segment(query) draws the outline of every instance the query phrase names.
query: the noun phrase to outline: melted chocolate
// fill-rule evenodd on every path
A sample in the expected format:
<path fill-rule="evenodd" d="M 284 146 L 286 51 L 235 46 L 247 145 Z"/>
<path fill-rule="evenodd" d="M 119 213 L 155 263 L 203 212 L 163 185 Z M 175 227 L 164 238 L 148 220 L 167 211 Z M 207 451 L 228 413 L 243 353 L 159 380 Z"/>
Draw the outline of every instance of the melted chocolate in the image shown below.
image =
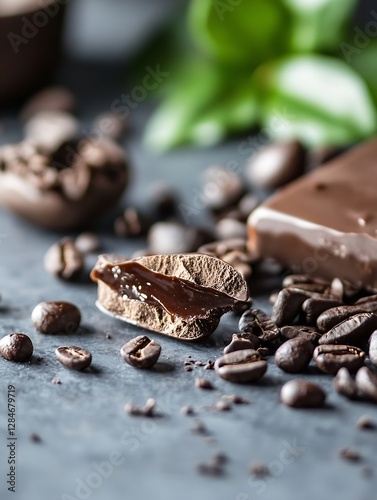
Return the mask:
<path fill-rule="evenodd" d="M 147 304 L 164 308 L 173 318 L 177 316 L 185 320 L 193 318 L 207 318 L 209 310 L 225 308 L 232 309 L 239 301 L 226 294 L 209 287 L 200 286 L 188 280 L 151 271 L 144 266 L 135 261 L 130 261 L 117 264 L 109 264 L 92 270 L 91 277 L 95 281 L 100 280 L 122 296 L 124 300 L 132 299 L 147 303 Z"/>

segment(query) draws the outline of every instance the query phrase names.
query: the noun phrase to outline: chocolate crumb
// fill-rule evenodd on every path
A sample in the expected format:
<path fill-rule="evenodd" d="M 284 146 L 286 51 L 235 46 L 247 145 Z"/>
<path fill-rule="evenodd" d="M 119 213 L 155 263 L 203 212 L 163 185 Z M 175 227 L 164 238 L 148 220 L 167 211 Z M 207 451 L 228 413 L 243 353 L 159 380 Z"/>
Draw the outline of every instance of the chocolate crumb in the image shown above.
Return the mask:
<path fill-rule="evenodd" d="M 214 370 L 214 361 L 210 360 L 208 360 L 204 367 L 204 369 L 209 370 Z"/>
<path fill-rule="evenodd" d="M 214 388 L 213 384 L 207 379 L 201 378 L 197 378 L 195 381 L 195 385 L 197 388 L 209 390 L 213 390 Z"/>
<path fill-rule="evenodd" d="M 155 416 L 155 412 L 156 402 L 153 398 L 149 398 L 146 403 L 144 407 L 141 410 L 142 415 L 147 417 L 151 417 Z"/>
<path fill-rule="evenodd" d="M 107 340 L 112 339 L 112 335 L 108 333 L 106 333 L 106 339 L 109 339 Z"/>
<path fill-rule="evenodd" d="M 186 365 L 184 368 L 184 369 L 186 372 L 190 372 L 194 370 L 193 369 L 191 365 Z"/>
<path fill-rule="evenodd" d="M 229 402 L 225 400 L 219 400 L 215 405 L 215 409 L 218 411 L 227 411 L 231 410 L 232 406 L 231 402 Z"/>
<path fill-rule="evenodd" d="M 242 404 L 250 404 L 250 401 L 247 399 L 240 396 L 234 395 L 224 395 L 220 397 L 222 398 L 221 399 L 237 405 Z"/>
<path fill-rule="evenodd" d="M 196 361 L 195 364 L 197 366 L 204 366 L 204 363 L 200 361 Z"/>
<path fill-rule="evenodd" d="M 271 473 L 270 472 L 267 465 L 262 462 L 258 461 L 256 461 L 251 464 L 250 469 L 250 473 L 254 476 L 258 478 L 262 478 L 267 476 Z"/>
<path fill-rule="evenodd" d="M 57 378 L 55 378 L 51 380 L 51 383 L 56 385 L 60 385 L 61 384 L 61 380 Z"/>
<path fill-rule="evenodd" d="M 225 472 L 224 471 L 223 467 L 217 464 L 213 463 L 206 464 L 202 463 L 198 464 L 197 469 L 198 473 L 202 475 L 215 476 L 223 476 Z"/>
<path fill-rule="evenodd" d="M 187 405 L 186 405 L 182 407 L 180 411 L 181 411 L 181 414 L 189 416 L 194 415 L 194 410 L 191 406 Z"/>
<path fill-rule="evenodd" d="M 196 420 L 190 429 L 192 433 L 204 435 L 208 434 L 208 431 L 205 425 L 202 421 Z"/>
<path fill-rule="evenodd" d="M 361 457 L 359 453 L 351 448 L 345 447 L 346 448 L 342 448 L 339 452 L 339 456 L 343 459 L 354 462 L 360 461 Z"/>
<path fill-rule="evenodd" d="M 219 465 L 223 465 L 229 461 L 229 457 L 223 452 L 217 452 L 213 458 L 214 463 L 216 463 Z"/>
<path fill-rule="evenodd" d="M 30 440 L 35 443 L 41 443 L 42 441 L 42 439 L 39 434 L 35 433 L 31 433 L 29 437 Z"/>
<path fill-rule="evenodd" d="M 377 427 L 375 422 L 367 415 L 364 415 L 360 417 L 356 423 L 356 425 L 359 429 L 364 430 L 373 430 Z"/>

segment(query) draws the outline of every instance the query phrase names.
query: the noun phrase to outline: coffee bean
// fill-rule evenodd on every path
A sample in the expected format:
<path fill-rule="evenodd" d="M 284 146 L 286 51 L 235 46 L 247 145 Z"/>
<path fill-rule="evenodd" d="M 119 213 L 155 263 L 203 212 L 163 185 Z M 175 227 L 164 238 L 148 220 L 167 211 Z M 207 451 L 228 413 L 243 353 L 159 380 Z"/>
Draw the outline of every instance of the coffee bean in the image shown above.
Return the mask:
<path fill-rule="evenodd" d="M 157 220 L 165 220 L 170 217 L 174 217 L 177 211 L 177 195 L 170 185 L 164 182 L 157 182 L 150 185 L 148 189 L 147 198 L 147 206 L 150 207 L 152 213 Z"/>
<path fill-rule="evenodd" d="M 297 141 L 291 141 L 287 142 L 277 142 L 269 144 L 261 150 L 255 155 L 251 157 L 246 168 L 246 175 L 251 185 L 256 185 L 268 189 L 275 189 L 293 180 L 303 174 L 305 167 L 305 151 L 303 146 Z"/>
<path fill-rule="evenodd" d="M 293 288 L 285 288 L 280 291 L 272 309 L 272 319 L 276 324 L 278 326 L 282 326 L 291 324 L 299 314 L 303 304 L 308 298 L 308 294 L 303 291 Z"/>
<path fill-rule="evenodd" d="M 33 95 L 24 105 L 21 111 L 21 121 L 28 121 L 31 117 L 40 112 L 48 111 L 49 112 L 63 112 L 70 113 L 74 110 L 75 104 L 75 97 L 68 89 L 61 87 L 48 87 Z"/>
<path fill-rule="evenodd" d="M 223 210 L 237 203 L 245 192 L 244 183 L 238 174 L 224 167 L 218 166 L 214 166 L 206 169 L 203 174 L 203 190 L 207 204 L 207 206 L 216 212 Z"/>
<path fill-rule="evenodd" d="M 31 317 L 32 322 L 36 329 L 42 333 L 49 334 L 71 333 L 76 331 L 80 324 L 81 320 L 81 314 L 79 309 L 72 303 L 61 301 L 48 302 L 44 301 L 37 305 L 32 312 Z"/>
<path fill-rule="evenodd" d="M 326 398 L 326 394 L 320 386 L 300 379 L 296 379 L 288 382 L 283 385 L 280 396 L 281 400 L 285 405 L 298 408 L 314 408 L 323 406 Z"/>
<path fill-rule="evenodd" d="M 365 358 L 365 352 L 358 348 L 353 346 L 335 344 L 337 345 L 326 344 L 328 345 L 320 345 L 315 348 L 313 355 L 313 359 L 319 369 L 326 373 L 337 373 L 340 368 L 345 367 L 350 371 L 355 372 L 364 364 Z"/>
<path fill-rule="evenodd" d="M 90 366 L 92 360 L 92 356 L 90 352 L 85 349 L 75 346 L 62 346 L 55 349 L 55 354 L 59 362 L 68 368 L 79 371 L 83 370 Z"/>
<path fill-rule="evenodd" d="M 300 338 L 308 340 L 313 343 L 313 346 L 317 344 L 319 339 L 321 336 L 314 327 L 298 325 L 290 326 L 287 325 L 280 328 L 280 335 L 284 342 L 291 339 L 296 338 Z"/>
<path fill-rule="evenodd" d="M 84 262 L 83 255 L 75 245 L 71 238 L 65 238 L 50 247 L 44 258 L 44 264 L 47 271 L 51 274 L 63 280 L 72 281 L 77 280 L 80 276 L 84 267 Z"/>
<path fill-rule="evenodd" d="M 333 299 L 323 298 L 318 297 L 316 298 L 310 298 L 306 299 L 302 305 L 302 310 L 304 314 L 306 323 L 315 325 L 318 317 L 325 311 L 331 308 L 337 307 L 342 305 L 341 301 Z"/>
<path fill-rule="evenodd" d="M 377 302 L 377 296 L 375 293 L 374 295 L 370 295 L 362 297 L 357 300 L 354 305 L 358 305 L 365 304 L 373 302 Z"/>
<path fill-rule="evenodd" d="M 79 131 L 79 123 L 71 114 L 59 111 L 40 111 L 32 116 L 26 123 L 24 129 L 26 139 L 34 142 L 43 147 L 48 151 L 51 151 L 57 148 L 66 141 L 73 139 Z"/>
<path fill-rule="evenodd" d="M 377 403 L 377 375 L 365 366 L 358 370 L 355 381 L 356 381 L 356 386 L 361 396 L 372 401 Z"/>
<path fill-rule="evenodd" d="M 377 330 L 372 333 L 372 334 L 369 340 L 369 358 L 372 363 L 377 366 Z"/>
<path fill-rule="evenodd" d="M 317 287 L 313 291 L 320 293 L 324 293 L 325 290 L 330 286 L 330 282 L 321 278 L 313 277 L 308 275 L 300 274 L 290 274 L 284 278 L 282 284 L 283 288 L 287 288 L 291 287 L 301 289 L 305 289 L 300 287 L 305 285 L 309 285 L 310 290 L 310 286 Z"/>
<path fill-rule="evenodd" d="M 260 339 L 262 343 L 275 345 L 275 342 L 279 341 L 280 333 L 278 328 L 268 315 L 266 315 L 261 309 L 252 309 L 245 312 L 240 318 L 238 326 L 241 332 L 251 333 Z"/>
<path fill-rule="evenodd" d="M 377 327 L 377 315 L 370 313 L 359 313 L 343 321 L 335 326 L 321 337 L 319 340 L 319 344 L 344 344 L 357 345 L 366 340 L 368 340 L 372 333 Z"/>
<path fill-rule="evenodd" d="M 114 222 L 114 230 L 116 235 L 122 237 L 138 237 L 146 234 L 150 226 L 149 222 L 146 218 L 137 208 L 133 207 L 129 207 L 124 210 L 122 215 L 116 218 Z"/>
<path fill-rule="evenodd" d="M 257 478 L 263 478 L 270 475 L 270 471 L 267 465 L 262 462 L 258 461 L 254 461 L 250 466 L 250 473 Z"/>
<path fill-rule="evenodd" d="M 232 335 L 232 341 L 223 349 L 223 354 L 227 354 L 238 350 L 249 349 L 257 349 L 260 344 L 260 340 L 255 335 L 248 333 L 237 333 Z"/>
<path fill-rule="evenodd" d="M 98 252 L 101 246 L 100 241 L 97 235 L 93 233 L 89 232 L 85 232 L 78 235 L 74 242 L 76 247 L 82 254 L 86 254 Z"/>
<path fill-rule="evenodd" d="M 160 355 L 161 350 L 161 346 L 153 340 L 150 339 L 146 336 L 138 336 L 125 344 L 121 349 L 121 355 L 126 363 L 137 368 L 148 369 L 155 365 Z"/>
<path fill-rule="evenodd" d="M 356 425 L 359 429 L 364 430 L 373 430 L 377 428 L 377 426 L 375 422 L 367 415 L 363 415 L 357 420 Z"/>
<path fill-rule="evenodd" d="M 340 394 L 352 400 L 357 398 L 358 394 L 356 384 L 346 367 L 339 368 L 339 370 L 333 380 L 333 384 L 336 391 Z"/>
<path fill-rule="evenodd" d="M 272 354 L 270 350 L 266 347 L 259 347 L 258 349 L 257 347 L 257 352 L 263 357 L 270 356 Z"/>
<path fill-rule="evenodd" d="M 214 368 L 214 361 L 210 360 L 209 359 L 205 365 L 204 364 L 204 369 L 207 370 L 213 370 Z"/>
<path fill-rule="evenodd" d="M 373 301 L 351 306 L 345 305 L 329 309 L 322 313 L 317 319 L 317 325 L 318 329 L 322 332 L 326 332 L 343 321 L 349 318 L 354 315 L 368 312 L 377 314 L 377 301 Z"/>
<path fill-rule="evenodd" d="M 214 388 L 213 384 L 207 379 L 203 378 L 199 378 L 195 379 L 195 387 L 202 389 L 211 390 L 215 389 Z"/>
<path fill-rule="evenodd" d="M 0 343 L 0 355 L 5 359 L 9 361 L 19 362 L 23 362 L 28 361 L 31 357 L 33 353 L 33 345 L 31 339 L 26 335 L 22 333 L 11 333 L 1 338 Z"/>
<path fill-rule="evenodd" d="M 227 217 L 228 218 L 223 218 L 218 221 L 216 225 L 216 234 L 219 239 L 227 240 L 230 239 L 247 238 L 247 231 L 246 224 L 237 220 Z"/>
<path fill-rule="evenodd" d="M 296 373 L 301 371 L 307 367 L 311 360 L 314 348 L 313 344 L 309 340 L 303 339 L 298 337 L 287 341 L 276 350 L 275 357 L 275 362 L 278 367 L 284 371 L 290 373 Z"/>
<path fill-rule="evenodd" d="M 263 360 L 258 352 L 252 349 L 247 349 L 245 350 L 231 352 L 216 360 L 215 365 L 216 373 L 223 379 L 233 382 L 252 382 L 261 378 L 265 373 L 267 369 L 267 362 Z"/>

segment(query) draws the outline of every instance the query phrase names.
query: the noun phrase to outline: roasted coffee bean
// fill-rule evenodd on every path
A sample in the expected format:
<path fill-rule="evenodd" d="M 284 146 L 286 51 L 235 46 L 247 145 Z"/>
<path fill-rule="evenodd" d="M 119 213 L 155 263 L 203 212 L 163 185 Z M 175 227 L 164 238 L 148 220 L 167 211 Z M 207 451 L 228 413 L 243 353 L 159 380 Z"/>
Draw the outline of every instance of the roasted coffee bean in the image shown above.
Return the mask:
<path fill-rule="evenodd" d="M 108 111 L 97 115 L 93 122 L 93 131 L 94 133 L 97 129 L 101 135 L 102 134 L 111 139 L 118 141 L 125 135 L 127 128 L 128 121 L 121 118 L 118 114 Z"/>
<path fill-rule="evenodd" d="M 282 326 L 291 324 L 299 314 L 303 304 L 308 297 L 308 294 L 295 288 L 285 288 L 280 291 L 272 309 L 272 319 L 276 324 L 278 326 Z"/>
<path fill-rule="evenodd" d="M 323 293 L 330 285 L 330 282 L 321 278 L 313 277 L 308 275 L 300 274 L 291 274 L 286 276 L 283 280 L 282 284 L 283 288 L 287 288 L 291 287 L 300 289 L 301 286 L 307 285 L 311 286 L 312 285 L 316 285 L 319 287 L 315 291 L 319 293 Z"/>
<path fill-rule="evenodd" d="M 260 340 L 254 335 L 250 333 L 237 333 L 232 335 L 232 341 L 223 349 L 223 354 L 227 354 L 236 351 L 246 349 L 257 349 L 260 344 Z"/>
<path fill-rule="evenodd" d="M 275 189 L 293 180 L 303 174 L 305 167 L 305 148 L 297 141 L 293 140 L 286 142 L 276 142 L 268 145 L 251 157 L 246 168 L 246 175 L 251 185 L 256 185 L 268 189 Z"/>
<path fill-rule="evenodd" d="M 57 148 L 66 141 L 73 139 L 79 131 L 79 123 L 75 117 L 68 113 L 57 111 L 40 111 L 32 116 L 26 123 L 24 129 L 26 139 L 34 142 L 43 147 L 48 151 L 51 151 Z"/>
<path fill-rule="evenodd" d="M 238 174 L 224 167 L 218 166 L 213 166 L 206 169 L 203 174 L 203 190 L 208 207 L 212 209 L 215 212 L 223 210 L 237 203 L 243 195 L 245 191 L 244 183 Z"/>
<path fill-rule="evenodd" d="M 146 217 L 135 207 L 129 207 L 124 210 L 122 215 L 116 218 L 114 222 L 114 230 L 116 235 L 122 237 L 139 237 L 146 234 L 150 226 L 150 224 Z"/>
<path fill-rule="evenodd" d="M 365 352 L 358 348 L 353 346 L 335 344 L 333 345 L 320 345 L 315 348 L 313 355 L 313 359 L 319 369 L 324 372 L 333 374 L 337 373 L 340 368 L 345 367 L 351 372 L 355 372 L 364 364 L 365 358 Z"/>
<path fill-rule="evenodd" d="M 285 405 L 298 408 L 314 408 L 323 406 L 326 398 L 326 394 L 320 386 L 300 379 L 292 380 L 284 384 L 281 390 L 280 396 L 281 400 Z"/>
<path fill-rule="evenodd" d="M 72 281 L 77 280 L 80 276 L 84 267 L 84 261 L 82 253 L 75 245 L 71 238 L 65 238 L 50 247 L 44 258 L 44 264 L 47 271 L 51 274 L 63 280 Z"/>
<path fill-rule="evenodd" d="M 252 257 L 249 253 L 246 244 L 246 239 L 242 238 L 234 238 L 236 239 L 214 241 L 201 246 L 197 249 L 198 253 L 202 253 L 210 255 L 221 258 L 225 255 L 230 253 L 234 251 L 239 251 L 246 255 L 248 255 L 251 263 L 252 261 Z"/>
<path fill-rule="evenodd" d="M 343 321 L 324 334 L 319 340 L 319 344 L 343 344 L 358 345 L 365 340 L 368 340 L 372 333 L 377 327 L 377 315 L 370 313 L 359 313 Z"/>
<path fill-rule="evenodd" d="M 42 333 L 48 334 L 71 333 L 76 331 L 80 324 L 81 320 L 81 314 L 79 309 L 72 303 L 61 301 L 48 302 L 44 301 L 37 305 L 32 312 L 31 316 L 32 322 L 36 329 Z"/>
<path fill-rule="evenodd" d="M 305 369 L 309 364 L 311 360 L 314 348 L 313 344 L 308 340 L 299 337 L 287 341 L 276 350 L 275 357 L 275 362 L 278 367 L 284 371 L 290 373 L 296 373 Z"/>
<path fill-rule="evenodd" d="M 247 235 L 247 231 L 246 224 L 237 220 L 227 217 L 226 217 L 219 220 L 216 225 L 216 234 L 219 239 L 227 240 L 230 239 L 245 238 L 246 240 Z"/>
<path fill-rule="evenodd" d="M 334 278 L 331 283 L 330 290 L 330 295 L 331 295 L 341 301 L 348 299 L 348 300 L 353 297 L 359 292 L 360 292 L 360 288 L 356 288 L 356 287 L 343 281 L 338 278 Z"/>
<path fill-rule="evenodd" d="M 62 346 L 55 349 L 55 354 L 59 362 L 68 368 L 79 371 L 83 370 L 90 366 L 92 360 L 92 356 L 90 352 L 85 349 L 75 346 Z"/>
<path fill-rule="evenodd" d="M 365 398 L 377 403 L 377 375 L 368 368 L 364 366 L 358 370 L 355 381 L 357 389 L 360 395 Z"/>
<path fill-rule="evenodd" d="M 24 105 L 21 111 L 21 121 L 28 121 L 31 117 L 40 112 L 48 111 L 49 112 L 61 112 L 72 113 L 75 106 L 75 97 L 68 89 L 61 87 L 48 87 L 33 95 Z"/>
<path fill-rule="evenodd" d="M 233 266 L 237 270 L 239 271 L 242 276 L 246 279 L 250 278 L 252 274 L 252 268 L 250 264 L 250 260 L 249 256 L 245 253 L 235 250 L 233 251 L 228 253 L 222 256 L 222 261 L 223 260 Z"/>
<path fill-rule="evenodd" d="M 22 333 L 11 333 L 1 338 L 0 343 L 0 355 L 5 359 L 9 361 L 19 362 L 23 362 L 28 361 L 31 357 L 33 353 L 33 345 L 31 339 L 26 335 Z"/>
<path fill-rule="evenodd" d="M 377 366 L 377 330 L 372 333 L 372 334 L 369 340 L 369 353 L 368 351 L 370 361 L 375 365 Z"/>
<path fill-rule="evenodd" d="M 313 343 L 313 346 L 317 344 L 319 339 L 321 336 L 314 327 L 298 325 L 291 326 L 287 325 L 280 328 L 280 335 L 284 342 L 291 339 L 296 338 L 300 338 L 308 340 Z"/>
<path fill-rule="evenodd" d="M 146 369 L 150 368 L 155 365 L 160 355 L 161 350 L 161 346 L 153 340 L 150 339 L 146 336 L 141 335 L 135 338 L 126 343 L 121 349 L 120 353 L 125 362 L 132 366 L 139 368 Z"/>
<path fill-rule="evenodd" d="M 164 182 L 157 182 L 150 185 L 148 189 L 147 198 L 147 204 L 151 209 L 152 214 L 159 220 L 166 220 L 167 218 L 175 216 L 178 207 L 178 196 L 171 186 Z"/>
<path fill-rule="evenodd" d="M 272 354 L 270 350 L 266 347 L 259 347 L 258 349 L 257 347 L 257 351 L 262 357 L 266 357 L 271 355 Z"/>
<path fill-rule="evenodd" d="M 363 297 L 359 298 L 355 303 L 354 305 L 358 305 L 365 304 L 373 302 L 376 302 L 377 304 L 377 296 L 375 293 L 374 295 L 370 295 Z"/>
<path fill-rule="evenodd" d="M 356 399 L 358 395 L 356 384 L 346 367 L 341 367 L 338 371 L 336 375 L 333 380 L 333 384 L 336 391 L 340 394 L 350 399 Z"/>
<path fill-rule="evenodd" d="M 256 336 L 260 339 L 262 343 L 269 344 L 274 343 L 279 340 L 280 333 L 278 328 L 268 315 L 265 314 L 262 310 L 258 309 L 252 309 L 247 311 L 241 316 L 238 327 L 243 332 L 251 333 Z"/>
<path fill-rule="evenodd" d="M 261 378 L 265 373 L 267 369 L 267 362 L 263 360 L 258 352 L 252 349 L 248 349 L 244 350 L 231 352 L 216 360 L 215 367 L 216 373 L 222 378 L 229 381 L 242 383 L 255 381 Z"/>
<path fill-rule="evenodd" d="M 346 305 L 341 306 L 329 309 L 322 313 L 317 319 L 317 325 L 318 329 L 322 332 L 327 332 L 335 326 L 354 315 L 368 312 L 377 314 L 377 301 L 372 301 L 352 306 Z"/>
<path fill-rule="evenodd" d="M 215 389 L 214 388 L 213 384 L 208 379 L 202 378 L 197 378 L 195 381 L 195 387 L 202 389 L 211 390 Z"/>
<path fill-rule="evenodd" d="M 318 317 L 325 311 L 331 308 L 337 307 L 342 305 L 342 302 L 338 300 L 318 297 L 319 298 L 310 298 L 306 299 L 302 306 L 302 310 L 304 314 L 306 323 L 315 325 Z"/>
<path fill-rule="evenodd" d="M 97 235 L 93 233 L 89 232 L 84 232 L 79 235 L 75 240 L 75 245 L 78 250 L 83 254 L 93 253 L 99 251 L 101 246 L 100 241 Z"/>

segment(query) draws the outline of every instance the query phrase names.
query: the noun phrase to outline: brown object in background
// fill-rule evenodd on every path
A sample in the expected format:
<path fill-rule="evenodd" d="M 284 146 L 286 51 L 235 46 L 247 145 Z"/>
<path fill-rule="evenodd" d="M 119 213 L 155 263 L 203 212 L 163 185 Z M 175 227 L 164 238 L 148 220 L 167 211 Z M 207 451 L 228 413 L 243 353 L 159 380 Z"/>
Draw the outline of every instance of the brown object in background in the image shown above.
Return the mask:
<path fill-rule="evenodd" d="M 4 39 L 0 46 L 0 66 L 1 70 L 0 87 L 0 104 L 13 100 L 31 92 L 47 81 L 59 59 L 65 9 L 65 5 L 55 0 L 44 2 L 44 6 L 37 0 L 31 0 L 23 2 L 24 8 L 12 5 L 13 0 L 9 0 L 8 5 L 3 0 L 0 9 L 0 37 Z"/>

